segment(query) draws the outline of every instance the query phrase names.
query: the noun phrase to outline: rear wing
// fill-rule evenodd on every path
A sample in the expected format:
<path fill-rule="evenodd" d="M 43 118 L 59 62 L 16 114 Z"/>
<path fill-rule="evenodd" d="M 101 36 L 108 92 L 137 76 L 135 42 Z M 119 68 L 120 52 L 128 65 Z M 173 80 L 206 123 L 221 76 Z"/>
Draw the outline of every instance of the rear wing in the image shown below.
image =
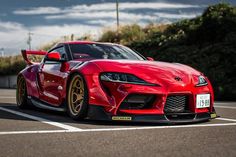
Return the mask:
<path fill-rule="evenodd" d="M 28 57 L 29 54 L 34 55 L 45 55 L 48 53 L 45 51 L 37 50 L 39 51 L 35 50 L 21 50 L 22 55 L 24 59 L 27 64 L 27 65 L 31 65 L 35 63 L 31 61 L 30 61 Z"/>

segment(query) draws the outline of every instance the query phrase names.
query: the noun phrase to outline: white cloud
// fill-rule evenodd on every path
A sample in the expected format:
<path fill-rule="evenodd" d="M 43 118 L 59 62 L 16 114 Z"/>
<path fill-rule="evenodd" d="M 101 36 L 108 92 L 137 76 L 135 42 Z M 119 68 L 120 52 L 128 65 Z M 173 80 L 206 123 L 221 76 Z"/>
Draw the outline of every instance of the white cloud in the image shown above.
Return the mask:
<path fill-rule="evenodd" d="M 23 47 L 24 39 L 26 42 L 25 36 L 21 36 L 27 33 L 27 31 L 22 24 L 21 24 L 14 22 L 4 22 L 0 20 L 0 47 L 5 49 L 5 54 L 9 53 L 14 54 L 18 54 L 21 46 L 22 49 Z M 19 47 L 18 51 L 17 49 L 16 51 L 16 47 Z"/>
<path fill-rule="evenodd" d="M 82 5 L 78 5 L 70 7 L 61 8 L 53 7 L 37 7 L 24 9 L 16 10 L 13 12 L 14 14 L 23 15 L 36 15 L 43 14 L 41 15 L 48 14 L 58 14 L 79 13 L 88 12 L 88 13 L 92 11 L 111 11 L 116 9 L 116 4 L 114 3 L 100 3 L 102 4 Z M 122 3 L 123 2 L 119 3 L 119 9 L 121 10 L 134 9 L 157 9 L 155 10 L 162 9 L 175 9 L 194 8 L 198 8 L 203 6 L 198 5 L 194 5 L 175 3 L 166 3 L 156 2 L 136 3 L 132 3 L 130 2 Z"/>
<path fill-rule="evenodd" d="M 44 17 L 48 20 L 57 19 L 66 19 L 79 20 L 83 19 L 87 21 L 88 24 L 95 24 L 99 25 L 106 26 L 114 25 L 116 21 L 116 12 L 114 11 L 106 11 L 108 12 L 103 11 L 99 11 L 97 12 L 93 12 L 87 13 L 89 12 L 79 13 L 71 13 L 59 15 L 52 15 L 46 16 Z M 199 15 L 199 13 L 193 13 L 189 14 L 185 13 L 178 14 L 171 13 L 157 12 L 150 15 L 137 14 L 133 13 L 123 12 L 122 11 L 119 13 L 120 21 L 122 24 L 139 23 L 147 23 L 145 24 L 152 22 L 163 22 L 163 19 L 186 19 L 193 18 Z"/>
<path fill-rule="evenodd" d="M 39 35 L 43 33 L 46 36 L 50 36 L 55 38 L 55 36 L 61 37 L 62 36 L 73 34 L 77 35 L 78 36 L 83 36 L 85 34 L 89 33 L 93 35 L 97 35 L 99 33 L 98 28 L 100 27 L 77 24 L 69 25 L 65 24 L 63 25 L 59 25 L 45 26 L 41 26 L 33 27 L 32 26 L 31 31 L 35 33 L 35 35 L 39 34 Z"/>
<path fill-rule="evenodd" d="M 86 34 L 90 34 L 95 37 L 96 37 L 101 33 L 99 27 L 86 25 L 77 24 L 69 25 L 65 25 L 39 26 L 27 28 L 21 24 L 13 22 L 6 22 L 0 21 L 0 25 L 6 29 L 4 30 L 0 29 L 0 48 L 4 48 L 5 50 L 5 54 L 7 55 L 14 54 L 12 55 L 20 54 L 20 50 L 23 49 L 27 49 L 27 45 L 26 41 L 27 41 L 29 29 L 32 33 L 33 31 L 32 40 L 32 49 L 36 49 L 42 45 L 47 43 L 53 40 L 61 38 L 63 36 L 73 34 L 78 37 L 78 36 L 82 36 Z"/>
<path fill-rule="evenodd" d="M 199 13 L 193 13 L 189 14 L 185 13 L 180 14 L 166 13 L 154 13 L 154 15 L 158 16 L 156 17 L 171 19 L 186 19 L 193 18 L 199 15 Z"/>
<path fill-rule="evenodd" d="M 102 11 L 98 11 L 100 12 L 93 12 L 75 13 L 71 13 L 59 15 L 51 15 L 44 17 L 47 19 L 85 19 L 89 20 L 100 19 L 106 19 L 104 18 L 111 19 L 115 19 L 116 17 L 116 12 L 114 11 L 106 11 L 108 12 Z M 119 13 L 120 19 L 126 21 L 126 20 L 130 20 L 132 21 L 145 19 L 146 20 L 152 20 L 156 18 L 155 16 L 147 15 L 138 14 L 132 13 L 121 12 Z"/>
<path fill-rule="evenodd" d="M 168 3 L 154 2 L 138 3 L 124 2 L 126 3 L 123 2 L 119 3 L 119 8 L 120 10 L 129 9 L 175 9 L 192 8 L 197 8 L 201 6 L 197 5 L 193 5 L 174 3 Z M 102 3 L 102 4 L 84 5 L 79 5 L 69 8 L 71 10 L 83 12 L 81 11 L 105 11 L 114 10 L 116 7 L 116 3 Z"/>
<path fill-rule="evenodd" d="M 104 20 L 100 19 L 97 20 L 93 19 L 86 22 L 89 24 L 96 25 L 102 25 L 103 26 L 111 24 L 111 23 L 114 24 L 114 21 L 112 22 L 108 20 Z"/>
<path fill-rule="evenodd" d="M 99 3 L 101 4 L 83 5 L 79 5 L 68 7 L 61 8 L 55 7 L 38 7 L 23 9 L 15 10 L 13 13 L 16 15 L 43 15 L 43 19 L 44 18 L 52 23 L 57 20 L 65 19 L 70 20 L 75 22 L 72 24 L 66 24 L 62 23 L 61 25 L 57 24 L 48 26 L 47 25 L 31 26 L 26 27 L 22 24 L 14 22 L 4 22 L 0 20 L 0 48 L 4 47 L 6 51 L 10 52 L 15 54 L 20 52 L 20 49 L 24 49 L 27 48 L 27 34 L 29 31 L 33 32 L 32 39 L 32 44 L 33 48 L 36 48 L 51 41 L 61 37 L 67 35 L 73 34 L 78 37 L 87 34 L 92 34 L 92 36 L 97 37 L 101 32 L 103 27 L 108 27 L 116 25 L 116 7 L 115 3 Z M 172 9 L 179 10 L 187 8 L 199 8 L 204 7 L 199 5 L 187 5 L 189 4 L 151 2 L 141 3 L 128 2 L 119 4 L 120 14 L 120 20 L 121 24 L 128 24 L 137 23 L 141 25 L 145 25 L 149 22 L 168 23 L 173 19 L 192 18 L 199 14 L 197 13 L 193 13 L 189 14 L 185 13 L 176 13 L 160 12 L 160 10 L 165 9 Z M 152 9 L 152 13 L 135 13 L 132 11 L 136 9 Z M 82 24 L 81 20 L 82 21 L 87 24 Z"/>
<path fill-rule="evenodd" d="M 183 13 L 178 14 L 161 12 L 158 12 L 158 10 L 163 9 L 176 9 L 180 10 L 184 8 L 198 8 L 203 6 L 197 5 L 180 4 L 168 3 L 153 2 L 141 3 L 125 3 L 119 3 L 120 9 L 119 15 L 121 24 L 139 23 L 158 22 L 163 22 L 165 17 L 167 22 L 171 19 L 175 19 L 192 18 L 198 14 L 181 14 Z M 95 24 L 104 26 L 108 26 L 113 25 L 116 20 L 116 11 L 115 7 L 116 7 L 115 3 L 100 3 L 102 4 L 84 5 L 79 5 L 62 9 L 60 14 L 53 14 L 43 17 L 48 20 L 58 20 L 62 19 L 73 20 L 83 20 L 90 24 Z M 149 14 L 129 12 L 130 9 L 155 9 L 154 13 L 149 13 Z"/>
<path fill-rule="evenodd" d="M 60 8 L 54 7 L 33 7 L 35 8 L 23 9 L 13 11 L 14 14 L 21 15 L 37 15 L 48 14 L 52 14 L 61 13 L 61 12 Z"/>
<path fill-rule="evenodd" d="M 18 31 L 16 30 L 21 30 L 23 26 L 21 26 L 23 25 L 15 22 L 4 22 L 0 20 L 0 30 L 3 31 L 15 30 Z"/>
<path fill-rule="evenodd" d="M 154 2 L 150 3 L 146 2 L 148 3 L 121 3 L 120 6 L 121 9 L 134 9 L 132 8 L 139 9 L 145 8 L 150 9 L 175 9 L 192 8 L 196 8 L 200 7 L 199 5 L 195 5 L 183 4 L 175 3 L 177 4 L 173 3 L 164 3 Z"/>

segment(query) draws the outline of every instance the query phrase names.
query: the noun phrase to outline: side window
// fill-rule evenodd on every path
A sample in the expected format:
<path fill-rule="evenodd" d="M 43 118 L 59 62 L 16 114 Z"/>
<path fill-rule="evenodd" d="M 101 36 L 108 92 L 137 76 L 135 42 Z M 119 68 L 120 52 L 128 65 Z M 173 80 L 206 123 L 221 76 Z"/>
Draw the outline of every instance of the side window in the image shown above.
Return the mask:
<path fill-rule="evenodd" d="M 67 59 L 67 57 L 66 52 L 64 47 L 63 46 L 58 48 L 57 48 L 47 53 L 55 52 L 59 52 L 60 54 L 61 59 Z M 51 61 L 45 61 L 45 63 L 50 64 L 54 64 L 59 62 Z"/>
<path fill-rule="evenodd" d="M 67 59 L 67 57 L 66 52 L 64 47 L 60 47 L 55 49 L 54 50 L 49 52 L 49 53 L 52 52 L 59 52 L 61 57 L 61 59 Z"/>

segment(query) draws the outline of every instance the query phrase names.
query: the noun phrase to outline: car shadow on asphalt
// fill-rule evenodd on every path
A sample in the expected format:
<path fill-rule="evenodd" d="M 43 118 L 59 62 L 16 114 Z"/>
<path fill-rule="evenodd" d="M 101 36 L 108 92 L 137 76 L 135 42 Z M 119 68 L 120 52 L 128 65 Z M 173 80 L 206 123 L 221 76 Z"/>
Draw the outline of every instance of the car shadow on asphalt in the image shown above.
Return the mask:
<path fill-rule="evenodd" d="M 149 122 L 136 122 L 112 121 L 93 120 L 89 119 L 79 120 L 77 121 L 70 118 L 67 113 L 63 112 L 52 111 L 50 110 L 42 109 L 32 106 L 31 106 L 27 109 L 21 109 L 17 108 L 16 104 L 10 103 L 3 103 L 5 104 L 0 103 L 0 107 L 2 107 L 16 111 L 24 113 L 38 117 L 43 118 L 48 120 L 62 123 L 81 124 L 93 125 L 118 126 L 169 126 L 174 125 L 172 124 L 168 124 Z M 24 117 L 16 115 L 3 111 L 0 110 L 0 120 L 3 119 L 15 120 L 19 120 L 36 121 L 25 117 Z M 175 125 L 180 125 L 182 124 L 173 124 Z"/>

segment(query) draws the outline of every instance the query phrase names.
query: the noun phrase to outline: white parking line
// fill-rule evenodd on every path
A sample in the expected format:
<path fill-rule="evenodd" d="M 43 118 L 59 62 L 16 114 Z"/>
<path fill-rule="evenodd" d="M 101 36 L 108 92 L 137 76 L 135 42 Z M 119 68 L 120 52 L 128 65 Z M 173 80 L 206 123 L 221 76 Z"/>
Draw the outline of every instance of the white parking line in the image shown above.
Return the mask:
<path fill-rule="evenodd" d="M 120 131 L 139 130 L 158 129 L 178 128 L 185 128 L 204 127 L 208 127 L 227 126 L 236 126 L 236 123 L 228 123 L 208 124 L 199 124 L 185 125 L 181 125 L 161 126 L 157 126 L 143 127 L 139 127 L 119 128 L 108 128 L 88 129 L 82 129 L 68 125 L 46 119 L 39 117 L 31 115 L 17 111 L 9 109 L 4 107 L 0 107 L 0 110 L 11 113 L 17 115 L 21 116 L 34 120 L 61 128 L 66 129 L 64 130 L 45 130 L 25 131 L 8 131 L 0 132 L 0 135 L 22 134 L 36 134 L 55 133 L 63 133 L 82 132 L 95 132 L 114 131 Z M 219 120 L 227 121 L 232 122 L 236 122 L 236 119 L 222 118 L 216 118 Z"/>
<path fill-rule="evenodd" d="M 236 105 L 236 102 L 227 102 L 221 101 L 218 101 L 214 102 L 214 105 L 220 105 L 227 104 L 232 105 Z"/>
<path fill-rule="evenodd" d="M 82 132 L 87 132 L 104 131 L 117 131 L 134 130 L 139 130 L 156 129 L 160 129 L 177 128 L 190 128 L 201 127 L 205 127 L 222 126 L 235 126 L 236 124 L 236 123 L 221 123 L 217 124 L 200 124 L 186 125 L 182 125 L 166 126 L 157 126 L 145 127 L 141 127 L 125 128 L 110 128 L 94 129 L 83 129 Z"/>
<path fill-rule="evenodd" d="M 223 118 L 217 118 L 218 120 L 222 120 L 227 121 L 236 122 L 236 119 Z"/>
<path fill-rule="evenodd" d="M 0 95 L 0 99 L 16 99 L 16 97 L 4 96 L 5 97 L 1 96 Z"/>
<path fill-rule="evenodd" d="M 236 107 L 230 106 L 220 106 L 216 105 L 213 107 L 217 108 L 221 108 L 230 109 L 236 109 Z"/>
<path fill-rule="evenodd" d="M 114 131 L 122 131 L 139 130 L 143 130 L 158 129 L 162 129 L 179 128 L 187 128 L 204 127 L 211 127 L 228 126 L 236 126 L 236 123 L 220 123 L 218 124 L 200 124 L 188 125 L 184 125 L 166 126 L 157 126 L 145 127 L 141 127 L 123 128 L 105 128 L 93 129 L 89 129 L 71 130 L 47 130 L 29 131 L 16 131 L 4 132 L 0 132 L 0 135 L 4 135 L 21 134 L 37 134 L 54 133 L 69 133 L 86 132 L 97 132 Z"/>
<path fill-rule="evenodd" d="M 79 128 L 68 125 L 57 122 L 51 121 L 50 120 L 35 116 L 24 113 L 9 109 L 2 107 L 0 107 L 0 110 L 11 113 L 17 115 L 28 118 L 33 120 L 40 121 L 40 122 L 55 126 L 61 128 L 68 130 L 82 130 Z"/>
<path fill-rule="evenodd" d="M 5 135 L 20 134 L 37 134 L 52 133 L 60 133 L 69 131 L 67 130 L 37 130 L 35 131 L 10 131 L 0 132 L 0 135 Z"/>

